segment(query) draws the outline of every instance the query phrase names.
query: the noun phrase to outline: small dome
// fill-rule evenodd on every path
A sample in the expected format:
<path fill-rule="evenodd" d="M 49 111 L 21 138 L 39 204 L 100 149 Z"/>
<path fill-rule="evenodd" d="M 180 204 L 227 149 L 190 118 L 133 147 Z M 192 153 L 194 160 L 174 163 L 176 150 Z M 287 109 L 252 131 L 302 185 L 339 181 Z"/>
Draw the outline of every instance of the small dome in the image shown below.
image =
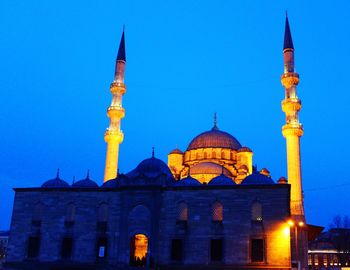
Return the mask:
<path fill-rule="evenodd" d="M 145 176 L 150 178 L 154 177 L 158 177 L 159 175 L 164 174 L 170 177 L 172 177 L 171 171 L 170 170 L 166 164 L 161 160 L 157 158 L 153 157 L 152 157 L 142 161 L 136 168 L 127 174 L 128 177 L 137 177 L 141 175 L 145 175 Z"/>
<path fill-rule="evenodd" d="M 253 174 L 249 175 L 243 180 L 241 184 L 244 185 L 272 185 L 276 183 L 269 177 L 258 172 L 253 172 Z"/>
<path fill-rule="evenodd" d="M 44 188 L 67 188 L 71 186 L 65 181 L 61 179 L 58 176 L 54 179 L 52 179 L 47 181 L 43 183 L 41 187 Z"/>
<path fill-rule="evenodd" d="M 198 186 L 202 184 L 197 180 L 194 178 L 190 176 L 187 176 L 187 177 L 176 181 L 174 184 L 176 186 Z"/>
<path fill-rule="evenodd" d="M 92 180 L 87 177 L 87 178 L 80 180 L 76 182 L 72 185 L 72 187 L 79 188 L 98 188 L 98 185 Z"/>
<path fill-rule="evenodd" d="M 284 177 L 280 177 L 277 182 L 279 184 L 288 184 L 288 182 L 286 178 Z"/>
<path fill-rule="evenodd" d="M 239 148 L 237 152 L 252 152 L 252 150 L 248 147 L 242 146 L 244 147 Z"/>
<path fill-rule="evenodd" d="M 220 175 L 212 179 L 208 184 L 208 185 L 223 186 L 232 185 L 236 185 L 236 184 L 232 179 L 228 177 L 223 174 Z"/>
<path fill-rule="evenodd" d="M 180 149 L 176 148 L 172 150 L 169 154 L 181 154 L 182 156 L 183 153 Z"/>
<path fill-rule="evenodd" d="M 201 148 L 225 148 L 237 150 L 237 149 L 241 148 L 241 144 L 239 143 L 237 139 L 228 133 L 223 131 L 220 131 L 215 125 L 214 128 L 213 128 L 209 131 L 204 132 L 195 137 L 190 143 L 187 149 L 187 150 L 191 150 Z"/>
<path fill-rule="evenodd" d="M 229 176 L 233 175 L 225 168 L 223 166 L 216 163 L 210 162 L 203 162 L 195 165 L 190 168 L 190 174 L 215 174 L 219 175 L 223 173 L 228 176 Z"/>
<path fill-rule="evenodd" d="M 270 171 L 268 169 L 264 168 L 263 167 L 260 171 L 261 174 L 268 176 L 270 176 Z"/>
<path fill-rule="evenodd" d="M 103 188 L 115 188 L 119 187 L 119 182 L 117 178 L 113 179 L 111 179 L 105 182 L 100 186 Z"/>

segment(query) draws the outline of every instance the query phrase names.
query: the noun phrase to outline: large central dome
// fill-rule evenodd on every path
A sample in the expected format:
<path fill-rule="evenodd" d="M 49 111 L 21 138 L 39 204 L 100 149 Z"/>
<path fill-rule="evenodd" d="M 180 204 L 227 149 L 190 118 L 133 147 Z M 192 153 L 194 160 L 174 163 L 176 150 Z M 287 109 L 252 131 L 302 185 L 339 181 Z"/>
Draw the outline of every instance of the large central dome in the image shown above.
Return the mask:
<path fill-rule="evenodd" d="M 241 146 L 237 139 L 228 133 L 223 131 L 221 131 L 215 126 L 209 131 L 207 131 L 200 134 L 193 139 L 189 145 L 187 149 L 187 150 L 191 150 L 201 148 L 225 148 L 238 150 Z"/>

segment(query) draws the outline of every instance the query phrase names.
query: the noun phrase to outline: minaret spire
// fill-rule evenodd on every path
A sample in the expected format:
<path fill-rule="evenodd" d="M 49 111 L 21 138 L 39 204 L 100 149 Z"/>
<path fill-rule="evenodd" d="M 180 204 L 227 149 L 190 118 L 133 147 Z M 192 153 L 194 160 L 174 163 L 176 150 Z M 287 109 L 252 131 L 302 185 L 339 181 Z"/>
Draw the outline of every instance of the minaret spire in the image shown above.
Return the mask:
<path fill-rule="evenodd" d="M 122 106 L 122 98 L 126 91 L 126 87 L 124 83 L 125 69 L 126 62 L 125 45 L 125 32 L 123 26 L 123 31 L 120 42 L 116 62 L 115 72 L 114 79 L 110 86 L 110 90 L 112 94 L 112 101 L 110 105 L 107 110 L 107 115 L 110 120 L 110 123 L 104 135 L 104 138 L 107 144 L 106 163 L 105 165 L 104 182 L 116 178 L 118 169 L 119 146 L 122 141 L 124 137 L 123 133 L 120 128 L 120 123 L 125 114 L 125 110 Z"/>
<path fill-rule="evenodd" d="M 289 49 L 293 49 L 294 51 L 294 47 L 292 38 L 289 24 L 288 15 L 286 11 L 285 31 L 284 40 L 284 45 L 283 50 Z"/>

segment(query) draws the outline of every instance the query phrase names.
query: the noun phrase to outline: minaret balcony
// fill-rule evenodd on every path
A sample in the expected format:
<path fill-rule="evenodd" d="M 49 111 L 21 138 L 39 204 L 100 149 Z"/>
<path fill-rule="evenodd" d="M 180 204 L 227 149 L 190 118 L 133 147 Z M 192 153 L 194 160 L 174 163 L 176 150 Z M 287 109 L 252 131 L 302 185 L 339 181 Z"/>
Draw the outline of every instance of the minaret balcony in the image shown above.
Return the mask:
<path fill-rule="evenodd" d="M 122 119 L 125 115 L 125 109 L 123 107 L 119 106 L 109 106 L 107 110 L 107 114 L 110 119 Z"/>
<path fill-rule="evenodd" d="M 120 82 L 119 82 L 113 81 L 115 82 L 112 82 L 110 86 L 110 90 L 112 94 L 117 94 L 124 95 L 126 92 L 126 85 L 124 83 Z"/>
<path fill-rule="evenodd" d="M 124 137 L 124 135 L 122 131 L 120 130 L 114 130 L 108 129 L 105 131 L 104 138 L 107 143 L 112 142 L 117 142 L 119 144 L 123 141 Z"/>
<path fill-rule="evenodd" d="M 296 136 L 301 137 L 303 134 L 303 128 L 302 124 L 298 123 L 288 123 L 282 127 L 282 133 L 284 137 L 292 136 Z"/>
<path fill-rule="evenodd" d="M 282 104 L 282 111 L 286 113 L 287 114 L 291 114 L 289 113 L 300 111 L 301 107 L 301 101 L 297 98 L 289 98 L 284 100 L 283 100 L 281 104 Z"/>
<path fill-rule="evenodd" d="M 287 89 L 288 89 L 294 86 L 298 85 L 299 81 L 299 74 L 298 74 L 294 72 L 290 72 L 282 74 L 281 78 L 281 82 L 283 86 Z"/>

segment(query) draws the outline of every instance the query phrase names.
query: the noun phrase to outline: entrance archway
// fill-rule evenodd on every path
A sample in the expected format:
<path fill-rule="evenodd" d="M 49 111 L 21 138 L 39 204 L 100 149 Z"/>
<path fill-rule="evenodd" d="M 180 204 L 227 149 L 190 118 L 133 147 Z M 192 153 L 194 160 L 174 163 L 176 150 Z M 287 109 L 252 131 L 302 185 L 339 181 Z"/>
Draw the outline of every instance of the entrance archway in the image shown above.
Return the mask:
<path fill-rule="evenodd" d="M 130 247 L 130 266 L 143 267 L 145 267 L 147 263 L 148 240 L 147 236 L 143 234 L 136 234 L 131 238 Z"/>

